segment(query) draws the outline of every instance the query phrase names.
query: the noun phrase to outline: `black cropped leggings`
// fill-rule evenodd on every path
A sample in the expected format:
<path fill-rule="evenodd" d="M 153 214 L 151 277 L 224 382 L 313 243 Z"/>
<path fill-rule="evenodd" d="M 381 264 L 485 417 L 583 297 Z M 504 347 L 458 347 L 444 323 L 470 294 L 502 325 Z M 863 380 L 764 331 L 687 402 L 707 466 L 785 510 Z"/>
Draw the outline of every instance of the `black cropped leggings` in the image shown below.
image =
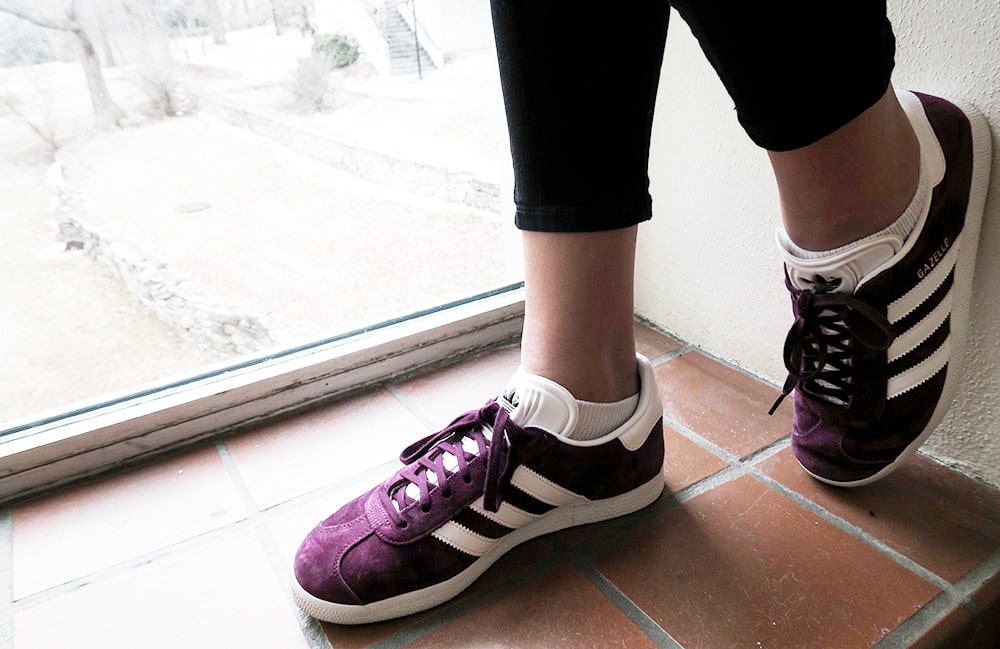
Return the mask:
<path fill-rule="evenodd" d="M 599 231 L 630 226 L 651 218 L 647 165 L 653 112 L 671 5 L 691 28 L 735 103 L 738 119 L 752 140 L 765 149 L 780 151 L 805 146 L 838 129 L 875 103 L 886 91 L 894 64 L 895 40 L 883 0 L 777 0 L 627 0 L 611 5 L 561 0 L 492 0 L 492 15 L 514 164 L 516 223 L 520 229 L 543 231 Z"/>

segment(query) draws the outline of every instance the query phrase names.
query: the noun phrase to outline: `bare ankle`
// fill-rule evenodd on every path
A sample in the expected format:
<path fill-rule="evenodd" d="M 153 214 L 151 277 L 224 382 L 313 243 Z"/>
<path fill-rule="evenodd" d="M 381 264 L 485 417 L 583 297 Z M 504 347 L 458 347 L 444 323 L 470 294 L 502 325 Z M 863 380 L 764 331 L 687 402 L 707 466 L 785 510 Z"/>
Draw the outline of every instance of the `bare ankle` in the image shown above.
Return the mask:
<path fill-rule="evenodd" d="M 880 101 L 860 116 L 834 133 L 811 145 L 793 151 L 769 153 L 778 184 L 785 228 L 793 242 L 807 250 L 828 250 L 842 246 L 884 229 L 904 212 L 916 192 L 919 179 L 919 142 L 891 87 Z"/>
<path fill-rule="evenodd" d="M 639 390 L 638 367 L 634 352 L 627 356 L 627 360 L 621 356 L 614 358 L 595 358 L 584 352 L 568 355 L 564 355 L 560 358 L 546 358 L 544 354 L 534 353 L 529 349 L 522 348 L 522 365 L 526 371 L 549 379 L 564 387 L 578 400 L 606 403 L 616 402 L 636 394 Z"/>

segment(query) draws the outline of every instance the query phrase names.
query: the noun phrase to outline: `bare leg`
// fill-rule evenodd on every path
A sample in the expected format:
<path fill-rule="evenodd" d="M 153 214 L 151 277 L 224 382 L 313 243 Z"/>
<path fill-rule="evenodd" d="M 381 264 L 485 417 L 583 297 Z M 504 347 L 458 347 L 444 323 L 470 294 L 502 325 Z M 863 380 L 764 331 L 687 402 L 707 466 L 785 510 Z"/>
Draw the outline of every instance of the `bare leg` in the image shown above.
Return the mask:
<path fill-rule="evenodd" d="M 613 402 L 638 393 L 633 325 L 634 266 L 637 226 L 625 228 L 600 232 L 571 233 L 523 232 L 525 265 L 526 309 L 522 346 L 522 363 L 527 371 L 546 377 L 562 385 L 578 399 L 599 402 Z"/>
<path fill-rule="evenodd" d="M 565 233 L 523 232 L 526 288 L 526 315 L 522 347 L 522 362 L 527 370 L 559 382 L 579 399 L 603 402 L 615 401 L 634 394 L 638 388 L 635 370 L 633 326 L 633 275 L 637 227 L 590 233 Z M 845 126 L 814 144 L 791 151 L 769 153 L 779 189 L 786 231 L 796 244 L 810 250 L 826 250 L 845 245 L 887 227 L 905 210 L 916 190 L 919 172 L 919 147 L 911 126 L 890 87 L 880 101 Z"/>
<path fill-rule="evenodd" d="M 887 227 L 906 209 L 916 190 L 919 172 L 919 146 L 911 126 L 891 89 L 873 106 L 843 127 L 813 144 L 787 152 L 768 152 L 778 186 L 785 228 L 792 241 L 806 250 L 828 250 L 850 243 Z"/>

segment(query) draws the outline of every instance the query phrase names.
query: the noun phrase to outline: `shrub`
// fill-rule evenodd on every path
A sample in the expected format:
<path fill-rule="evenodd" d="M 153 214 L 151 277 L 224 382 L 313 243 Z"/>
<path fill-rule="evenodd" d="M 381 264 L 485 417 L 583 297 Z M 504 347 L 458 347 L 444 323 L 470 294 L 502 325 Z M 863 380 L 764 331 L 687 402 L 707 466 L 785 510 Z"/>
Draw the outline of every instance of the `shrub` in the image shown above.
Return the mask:
<path fill-rule="evenodd" d="M 334 68 L 325 56 L 313 54 L 308 57 L 299 60 L 296 68 L 293 86 L 293 92 L 300 105 L 308 110 L 317 111 L 322 111 L 332 107 L 332 89 L 330 81 L 330 74 Z"/>
<path fill-rule="evenodd" d="M 313 54 L 324 58 L 335 68 L 345 67 L 355 62 L 359 58 L 360 52 L 356 41 L 352 36 L 339 34 L 323 34 L 315 36 L 312 48 Z"/>

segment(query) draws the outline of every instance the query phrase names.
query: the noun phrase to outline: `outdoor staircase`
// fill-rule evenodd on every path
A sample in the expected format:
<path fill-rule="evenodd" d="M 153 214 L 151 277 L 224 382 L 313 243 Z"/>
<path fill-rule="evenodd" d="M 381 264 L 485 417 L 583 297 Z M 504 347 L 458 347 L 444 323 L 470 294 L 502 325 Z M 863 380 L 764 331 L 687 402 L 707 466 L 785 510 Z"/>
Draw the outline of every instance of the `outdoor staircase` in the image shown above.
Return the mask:
<path fill-rule="evenodd" d="M 417 50 L 413 31 L 399 12 L 408 10 L 399 6 L 387 7 L 382 28 L 382 33 L 387 42 L 392 75 L 414 74 L 418 72 Z M 435 65 L 421 43 L 419 50 L 420 69 L 424 71 L 435 69 Z"/>

